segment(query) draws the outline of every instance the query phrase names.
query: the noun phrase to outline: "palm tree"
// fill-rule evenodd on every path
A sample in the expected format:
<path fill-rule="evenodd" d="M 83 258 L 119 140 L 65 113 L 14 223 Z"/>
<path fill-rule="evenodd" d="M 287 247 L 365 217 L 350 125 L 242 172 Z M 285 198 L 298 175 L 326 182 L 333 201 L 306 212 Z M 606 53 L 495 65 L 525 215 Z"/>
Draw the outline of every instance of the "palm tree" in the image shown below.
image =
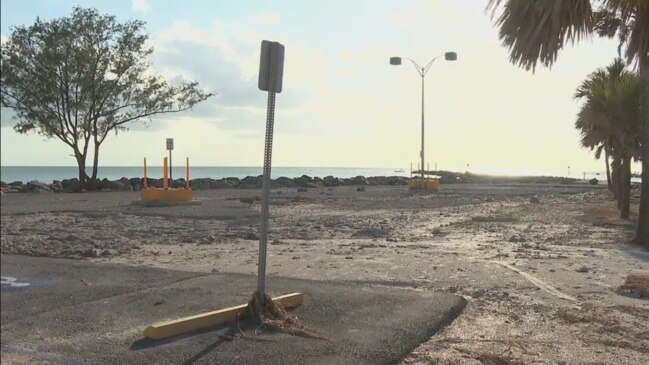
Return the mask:
<path fill-rule="evenodd" d="M 613 189 L 611 178 L 610 166 L 610 159 L 612 147 L 612 143 L 611 139 L 605 131 L 595 127 L 593 124 L 585 120 L 578 119 L 575 124 L 575 127 L 580 130 L 581 134 L 580 143 L 582 147 L 587 148 L 594 151 L 594 156 L 598 161 L 604 153 L 604 160 L 605 164 L 608 189 L 614 194 L 614 198 L 617 199 L 616 190 Z"/>
<path fill-rule="evenodd" d="M 527 69 L 534 69 L 539 62 L 545 66 L 550 66 L 555 62 L 559 52 L 566 44 L 575 42 L 595 34 L 607 37 L 619 37 L 620 51 L 624 48 L 624 55 L 627 63 L 635 66 L 639 75 L 642 92 L 641 115 L 642 136 L 641 141 L 642 181 L 640 210 L 637 227 L 635 242 L 649 247 L 649 0 L 489 0 L 487 7 L 496 18 L 496 24 L 499 28 L 499 36 L 505 46 L 509 48 L 511 62 Z"/>
<path fill-rule="evenodd" d="M 613 155 L 613 189 L 620 211 L 620 218 L 629 219 L 630 206 L 631 160 L 637 157 L 640 134 L 640 97 L 641 91 L 638 76 L 626 70 L 622 59 L 616 59 L 612 64 L 605 68 L 601 68 L 590 74 L 587 78 L 578 88 L 575 94 L 575 98 L 585 100 L 578 114 L 575 126 L 581 131 L 582 137 L 581 141 L 582 145 L 591 149 L 596 147 L 596 151 L 606 150 Z"/>
<path fill-rule="evenodd" d="M 581 131 L 581 146 L 595 151 L 595 158 L 599 159 L 604 151 L 608 188 L 614 193 L 614 199 L 618 199 L 617 193 L 618 193 L 617 185 L 613 187 L 610 169 L 609 157 L 612 155 L 612 151 L 615 141 L 608 131 L 587 118 L 578 118 L 574 126 Z M 591 93 L 593 83 L 602 82 L 608 77 L 606 71 L 610 71 L 609 74 L 618 74 L 622 70 L 618 68 L 605 70 L 601 68 L 590 74 L 578 88 L 575 94 L 575 98 L 579 99 L 588 97 Z M 614 183 L 617 175 L 614 167 Z M 613 167 L 617 166 L 615 157 Z"/>

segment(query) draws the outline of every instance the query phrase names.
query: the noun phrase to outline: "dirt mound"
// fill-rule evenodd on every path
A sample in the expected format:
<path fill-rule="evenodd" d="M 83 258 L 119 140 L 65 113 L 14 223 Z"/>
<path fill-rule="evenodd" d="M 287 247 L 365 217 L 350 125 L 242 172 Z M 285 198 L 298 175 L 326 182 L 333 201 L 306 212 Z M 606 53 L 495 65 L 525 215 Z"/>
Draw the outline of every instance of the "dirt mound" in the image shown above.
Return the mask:
<path fill-rule="evenodd" d="M 617 292 L 622 295 L 634 298 L 643 299 L 649 299 L 649 273 L 643 273 L 641 274 L 629 274 L 626 279 L 624 284 L 618 288 Z"/>

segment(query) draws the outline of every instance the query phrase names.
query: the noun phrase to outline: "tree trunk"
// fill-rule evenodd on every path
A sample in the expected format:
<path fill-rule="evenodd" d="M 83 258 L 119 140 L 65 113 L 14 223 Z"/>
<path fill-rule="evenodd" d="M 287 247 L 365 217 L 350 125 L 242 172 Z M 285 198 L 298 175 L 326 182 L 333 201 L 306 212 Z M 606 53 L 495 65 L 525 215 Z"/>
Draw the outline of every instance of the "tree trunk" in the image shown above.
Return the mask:
<path fill-rule="evenodd" d="M 621 168 L 620 157 L 614 156 L 611 166 L 612 172 L 611 178 L 612 182 L 613 192 L 614 198 L 618 203 L 618 209 L 619 205 L 620 196 L 619 192 L 620 182 L 620 174 Z"/>
<path fill-rule="evenodd" d="M 607 184 L 609 191 L 612 191 L 612 187 L 610 170 L 610 166 L 608 150 L 607 148 L 604 148 L 604 154 L 606 166 L 606 170 Z"/>
<path fill-rule="evenodd" d="M 622 159 L 621 159 L 619 164 L 617 168 L 617 193 L 616 191 L 617 199 L 617 206 L 618 210 L 621 210 L 622 208 L 624 193 L 624 165 Z"/>
<path fill-rule="evenodd" d="M 644 54 L 639 57 L 639 72 L 642 85 L 644 89 L 641 105 L 642 141 L 641 153 L 642 167 L 641 179 L 642 177 L 640 203 L 635 243 L 643 245 L 649 249 L 649 58 Z"/>
<path fill-rule="evenodd" d="M 636 234 L 634 241 L 638 244 L 643 245 L 647 248 L 649 248 L 649 150 L 649 136 L 645 136 L 644 141 L 644 145 L 642 153 L 642 162 L 641 185 L 639 212 Z M 644 122 L 644 128 L 649 130 L 648 122 Z M 646 135 L 649 132 L 645 132 Z"/>
<path fill-rule="evenodd" d="M 620 204 L 620 218 L 625 220 L 629 219 L 630 204 L 631 172 L 631 156 L 623 156 L 622 161 L 621 171 L 620 188 L 620 198 L 618 201 Z"/>
<path fill-rule="evenodd" d="M 77 148 L 73 148 L 78 167 L 78 177 L 82 187 L 86 188 L 85 187 L 88 177 L 87 173 L 86 172 L 86 155 L 81 153 Z"/>
<path fill-rule="evenodd" d="M 81 156 L 77 156 L 76 158 L 78 166 L 78 177 L 79 181 L 83 184 L 85 180 L 85 163 L 84 159 L 81 158 Z"/>
<path fill-rule="evenodd" d="M 93 191 L 97 189 L 98 181 L 97 182 L 98 167 L 99 143 L 98 145 L 95 141 L 94 147 L 93 166 L 92 175 L 90 179 L 90 185 Z"/>

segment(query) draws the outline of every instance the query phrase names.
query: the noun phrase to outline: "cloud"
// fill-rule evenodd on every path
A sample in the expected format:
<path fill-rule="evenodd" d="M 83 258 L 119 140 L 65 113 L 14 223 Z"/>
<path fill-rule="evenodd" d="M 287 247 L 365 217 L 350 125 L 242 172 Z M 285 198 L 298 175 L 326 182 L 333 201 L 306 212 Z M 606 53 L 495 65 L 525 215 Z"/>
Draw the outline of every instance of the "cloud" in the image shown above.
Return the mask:
<path fill-rule="evenodd" d="M 137 12 L 140 12 L 146 14 L 150 12 L 151 11 L 151 7 L 148 1 L 149 0 L 132 0 L 132 9 Z"/>
<path fill-rule="evenodd" d="M 152 57 L 153 69 L 171 81 L 180 78 L 199 81 L 200 86 L 216 93 L 214 97 L 200 104 L 193 111 L 183 114 L 217 124 L 221 129 L 243 136 L 257 136 L 263 134 L 266 108 L 266 94 L 257 89 L 257 79 L 260 41 L 266 38 L 281 39 L 280 35 L 267 34 L 282 20 L 275 14 L 262 14 L 229 21 L 214 20 L 210 26 L 203 28 L 198 28 L 187 22 L 176 22 L 169 28 L 158 34 L 154 39 L 155 50 Z M 308 99 L 306 89 L 303 83 L 290 83 L 279 96 L 277 103 L 282 115 L 290 117 L 283 120 L 283 126 L 297 132 L 301 130 L 300 119 L 304 119 L 304 108 Z M 289 84 L 290 72 L 285 71 L 285 86 Z M 176 116 L 165 116 L 164 119 L 172 119 Z"/>

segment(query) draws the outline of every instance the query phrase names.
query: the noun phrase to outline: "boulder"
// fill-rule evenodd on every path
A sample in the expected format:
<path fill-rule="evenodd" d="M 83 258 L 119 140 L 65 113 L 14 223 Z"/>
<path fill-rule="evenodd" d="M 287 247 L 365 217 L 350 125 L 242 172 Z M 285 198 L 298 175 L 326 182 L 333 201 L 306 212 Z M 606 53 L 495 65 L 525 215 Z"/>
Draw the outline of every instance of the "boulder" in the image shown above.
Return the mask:
<path fill-rule="evenodd" d="M 280 177 L 274 180 L 273 179 L 274 186 L 282 188 L 292 188 L 297 186 L 293 179 L 292 179 L 285 177 Z"/>
<path fill-rule="evenodd" d="M 147 186 L 151 188 L 162 188 L 163 186 L 163 180 L 162 178 L 158 179 L 152 178 L 147 178 Z"/>
<path fill-rule="evenodd" d="M 406 186 L 408 183 L 408 179 L 407 177 L 397 176 L 392 176 L 394 177 L 390 177 L 391 181 L 390 185 L 395 185 Z"/>
<path fill-rule="evenodd" d="M 125 188 L 124 184 L 119 181 L 111 181 L 104 177 L 98 185 L 101 190 L 117 191 L 121 191 L 125 189 Z"/>
<path fill-rule="evenodd" d="M 184 188 L 185 186 L 185 179 L 183 178 L 179 178 L 181 179 L 176 179 L 172 180 L 171 185 L 172 188 Z"/>
<path fill-rule="evenodd" d="M 130 186 L 132 187 L 134 191 L 140 190 L 141 186 L 143 186 L 143 179 L 137 178 L 130 178 L 129 181 Z M 137 185 L 137 190 L 136 188 Z"/>
<path fill-rule="evenodd" d="M 225 178 L 225 179 L 228 184 L 229 185 L 234 188 L 239 186 L 241 184 L 241 180 L 239 178 L 231 177 L 227 177 L 229 178 Z"/>
<path fill-rule="evenodd" d="M 303 175 L 300 177 L 292 179 L 296 186 L 303 187 L 316 187 L 314 186 L 316 185 L 312 184 L 313 180 L 312 178 L 306 175 Z"/>
<path fill-rule="evenodd" d="M 25 189 L 26 192 L 40 193 L 47 192 L 52 192 L 52 191 L 48 185 L 44 183 L 35 180 L 27 183 Z"/>
<path fill-rule="evenodd" d="M 21 181 L 15 181 L 8 184 L 10 186 L 19 187 L 23 185 L 23 182 Z"/>
<path fill-rule="evenodd" d="M 258 175 L 260 176 L 248 176 L 241 180 L 241 183 L 239 187 L 245 189 L 258 189 L 262 187 L 262 175 Z"/>
<path fill-rule="evenodd" d="M 324 186 L 329 187 L 339 186 L 341 183 L 339 179 L 330 175 L 331 176 L 327 176 L 322 179 L 322 182 Z"/>
<path fill-rule="evenodd" d="M 407 177 L 395 176 L 389 176 L 387 177 L 382 177 L 380 186 L 381 185 L 402 186 L 403 186 L 407 185 L 408 179 Z"/>
<path fill-rule="evenodd" d="M 366 180 L 368 185 L 388 185 L 386 177 L 382 176 L 376 176 L 374 177 L 368 177 Z"/>
<path fill-rule="evenodd" d="M 123 186 L 122 190 L 128 191 L 132 191 L 133 190 L 131 186 L 129 178 L 123 177 L 116 181 L 122 184 Z"/>
<path fill-rule="evenodd" d="M 75 178 L 71 179 L 65 179 L 61 181 L 61 183 L 63 191 L 64 191 L 68 193 L 72 193 L 81 192 L 82 188 L 82 185 L 79 179 Z"/>
<path fill-rule="evenodd" d="M 367 180 L 364 176 L 356 176 L 356 177 L 349 179 L 349 184 L 352 185 L 356 186 L 357 185 L 369 185 L 368 181 Z"/>
<path fill-rule="evenodd" d="M 0 187 L 0 191 L 4 194 L 15 193 L 20 193 L 22 192 L 22 188 L 18 186 L 6 185 L 8 186 Z"/>
<path fill-rule="evenodd" d="M 119 179 L 115 181 L 118 182 L 123 185 L 124 188 L 122 189 L 126 189 L 130 190 L 130 181 L 129 179 L 125 177 L 122 177 Z"/>
<path fill-rule="evenodd" d="M 210 179 L 210 188 L 213 189 L 223 189 L 232 188 L 233 186 L 232 182 L 225 178 L 221 179 L 215 180 Z"/>
<path fill-rule="evenodd" d="M 103 251 L 102 249 L 94 248 L 90 248 L 83 251 L 83 256 L 88 257 L 99 257 L 102 255 Z"/>
<path fill-rule="evenodd" d="M 314 176 L 313 181 L 310 185 L 311 185 L 318 188 L 324 187 L 324 183 L 322 178 L 316 177 L 315 178 Z"/>
<path fill-rule="evenodd" d="M 53 192 L 58 193 L 64 192 L 61 181 L 55 180 L 54 180 L 52 184 L 49 185 L 49 187 Z"/>
<path fill-rule="evenodd" d="M 207 190 L 211 188 L 211 182 L 214 181 L 210 178 L 200 178 L 196 179 L 190 180 L 190 187 L 195 190 Z"/>

